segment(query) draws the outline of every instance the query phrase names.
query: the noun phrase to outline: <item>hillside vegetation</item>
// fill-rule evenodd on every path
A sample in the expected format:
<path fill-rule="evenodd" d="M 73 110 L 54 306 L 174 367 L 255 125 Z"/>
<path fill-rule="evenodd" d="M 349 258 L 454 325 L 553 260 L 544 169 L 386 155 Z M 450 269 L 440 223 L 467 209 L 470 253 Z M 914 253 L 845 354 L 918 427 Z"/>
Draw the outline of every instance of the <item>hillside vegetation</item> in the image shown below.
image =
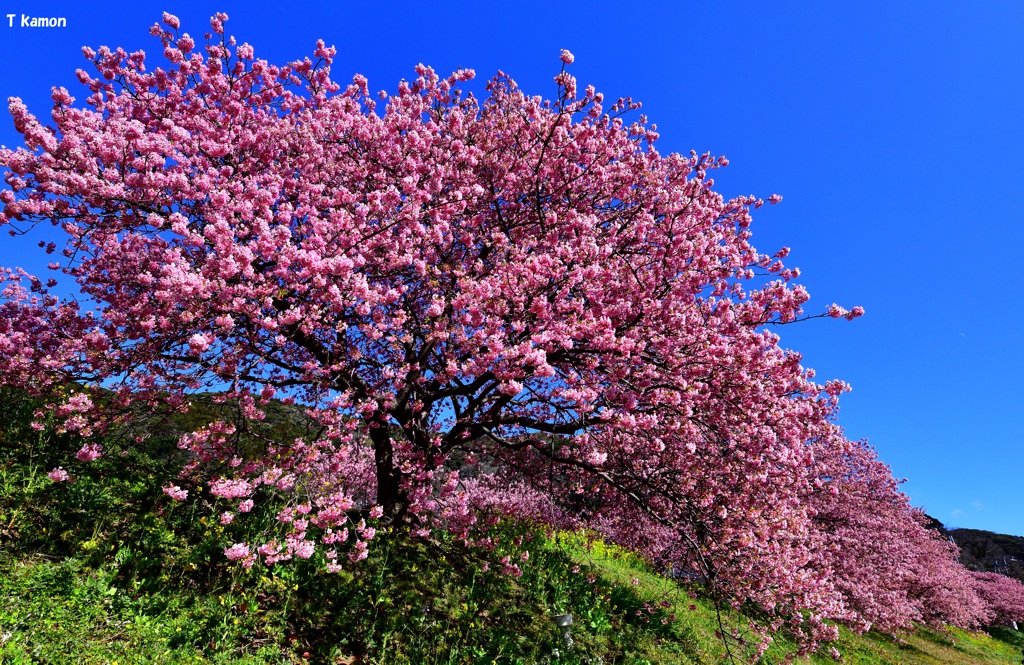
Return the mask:
<path fill-rule="evenodd" d="M 960 562 L 969 569 L 980 571 L 994 571 L 1024 581 L 1024 537 L 966 528 L 944 530 L 954 541 L 960 549 Z"/>
<path fill-rule="evenodd" d="M 742 663 L 754 648 L 744 615 L 718 611 L 696 583 L 669 579 L 632 554 L 578 534 L 547 532 L 531 525 L 505 522 L 494 528 L 494 549 L 468 548 L 439 533 L 428 538 L 386 537 L 366 560 L 331 576 L 316 572 L 316 559 L 246 569 L 225 559 L 224 548 L 248 535 L 238 523 L 221 524 L 216 505 L 199 491 L 177 503 L 160 490 L 173 478 L 176 424 L 168 422 L 142 445 L 106 441 L 107 455 L 91 463 L 68 462 L 82 443 L 73 436 L 34 432 L 28 425 L 34 403 L 8 390 L 0 404 L 5 427 L 0 442 L 0 662 L 9 663 L 431 663 L 719 663 L 727 653 Z M 1024 638 L 1005 628 L 982 633 L 922 628 L 900 637 L 843 630 L 836 646 L 846 663 L 1019 663 Z M 781 633 L 760 663 L 780 663 L 797 648 Z M 261 529 L 275 517 L 273 504 L 245 521 L 244 530 Z M 571 648 L 553 618 L 571 612 Z M 70 479 L 54 483 L 46 473 L 63 462 Z M 275 418 L 279 426 L 302 426 L 283 409 Z M 807 662 L 834 662 L 827 647 Z M 522 576 L 502 573 L 509 560 L 517 561 Z"/>

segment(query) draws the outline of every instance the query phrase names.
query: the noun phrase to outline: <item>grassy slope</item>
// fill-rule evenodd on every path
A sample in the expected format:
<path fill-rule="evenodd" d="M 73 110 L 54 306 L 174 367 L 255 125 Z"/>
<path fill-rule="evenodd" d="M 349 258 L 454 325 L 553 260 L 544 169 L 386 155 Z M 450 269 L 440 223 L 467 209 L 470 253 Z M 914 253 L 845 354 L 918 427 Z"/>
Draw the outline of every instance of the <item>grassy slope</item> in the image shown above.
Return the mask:
<path fill-rule="evenodd" d="M 723 653 L 714 606 L 697 592 L 658 575 L 629 553 L 565 533 L 553 538 L 527 526 L 506 524 L 496 528 L 502 542 L 493 552 L 473 551 L 440 538 L 427 542 L 380 535 L 369 559 L 337 576 L 317 574 L 311 561 L 246 571 L 225 565 L 223 546 L 245 539 L 273 520 L 273 506 L 223 527 L 215 517 L 222 509 L 195 489 L 186 503 L 171 503 L 159 489 L 171 479 L 166 441 L 155 440 L 144 450 L 134 445 L 123 457 L 116 443 L 108 442 L 106 457 L 87 465 L 72 459 L 81 442 L 67 437 L 41 436 L 13 423 L 25 415 L 0 399 L 0 663 L 405 663 L 719 663 Z M 888 636 L 843 634 L 838 645 L 847 663 L 1019 663 L 1024 636 L 1004 629 L 991 635 L 921 629 L 899 642 Z M 568 652 L 551 619 L 555 613 L 573 613 L 575 649 Z M 528 550 L 521 578 L 496 573 L 503 555 L 520 561 Z M 778 663 L 794 646 L 780 638 L 761 662 Z M 44 474 L 62 462 L 76 482 L 54 484 Z M 743 624 L 742 617 L 725 616 L 727 630 Z M 808 662 L 834 662 L 823 653 Z"/>
<path fill-rule="evenodd" d="M 124 541 L 125 531 L 109 531 L 101 525 L 87 538 L 71 544 L 68 556 L 29 551 L 7 541 L 0 562 L 0 663 L 334 663 L 373 662 L 474 663 L 593 662 L 596 655 L 606 663 L 718 663 L 723 654 L 713 605 L 690 590 L 660 576 L 626 552 L 565 534 L 551 540 L 532 530 L 504 527 L 507 538 L 534 535 L 531 558 L 519 580 L 483 571 L 484 558 L 449 544 L 381 540 L 376 555 L 346 575 L 323 578 L 302 566 L 245 571 L 205 566 L 211 551 L 202 545 L 218 531 L 200 522 L 193 524 L 201 543 L 191 545 L 141 514 L 137 521 L 160 533 L 158 547 Z M 902 644 L 884 635 L 856 636 L 844 630 L 839 646 L 847 663 L 935 664 L 1020 662 L 1022 635 L 1005 630 L 989 635 L 921 628 Z M 560 640 L 550 621 L 552 613 L 573 611 L 575 650 L 550 657 Z M 792 645 L 780 639 L 762 662 L 778 662 Z M 147 567 L 133 560 L 153 555 L 162 548 L 162 566 Z M 37 472 L 34 488 L 53 495 L 68 487 L 46 485 Z M 3 518 L 7 524 L 17 520 L 7 502 Z M 822 653 L 809 662 L 834 662 Z"/>
<path fill-rule="evenodd" d="M 121 578 L 114 559 L 94 568 L 82 556 L 56 561 L 40 556 L 5 556 L 0 565 L 0 663 L 300 663 L 594 662 L 593 655 L 608 663 L 719 663 L 724 649 L 715 635 L 717 623 L 712 605 L 651 572 L 626 554 L 598 546 L 589 552 L 574 541 L 560 546 L 548 540 L 538 561 L 548 563 L 567 550 L 596 577 L 597 594 L 580 593 L 589 573 L 578 573 L 581 583 L 557 600 L 558 585 L 547 582 L 542 569 L 524 574 L 523 583 L 495 579 L 479 586 L 452 586 L 452 562 L 432 558 L 425 548 L 390 552 L 391 563 L 371 562 L 372 576 L 337 580 L 319 592 L 305 594 L 285 574 L 247 578 L 226 574 L 219 584 L 192 592 L 173 584 L 165 590 L 135 593 L 135 581 Z M 839 646 L 847 663 L 901 664 L 1019 663 L 1022 636 L 1003 630 L 993 637 L 956 630 L 941 633 L 924 627 L 900 644 L 887 636 L 843 634 Z M 548 655 L 560 644 L 548 621 L 550 612 L 564 610 L 566 601 L 575 614 L 575 651 L 554 659 Z M 346 630 L 358 629 L 370 646 L 359 660 L 356 642 Z M 774 646 L 763 662 L 778 662 L 789 644 Z M 358 597 L 362 615 L 336 598 L 348 594 Z M 672 606 L 648 615 L 644 602 L 655 607 L 664 600 Z M 440 585 L 431 595 L 416 579 Z M 822 653 L 808 662 L 834 662 Z M 325 606 L 342 615 L 325 619 Z M 678 615 L 674 622 L 660 623 L 670 612 Z M 417 567 L 433 561 L 435 569 Z"/>
<path fill-rule="evenodd" d="M 920 626 L 914 633 L 897 638 L 872 632 L 861 636 L 841 627 L 841 638 L 835 645 L 841 652 L 843 661 L 852 665 L 930 665 L 1020 663 L 1024 634 L 1006 629 L 991 629 L 991 634 L 973 633 L 954 628 L 940 631 Z M 689 603 L 696 606 L 694 610 L 684 611 L 689 608 L 676 601 L 674 607 L 682 610 L 678 617 L 679 639 L 671 643 L 659 645 L 653 650 L 662 659 L 651 658 L 652 662 L 677 663 L 713 663 L 722 661 L 723 647 L 715 637 L 717 624 L 712 603 L 699 599 Z M 624 581 L 629 575 L 637 578 L 641 592 L 645 597 L 674 596 L 676 584 L 645 570 L 645 566 L 627 554 L 604 552 L 591 558 L 603 575 L 611 580 Z M 782 662 L 785 653 L 793 650 L 793 644 L 780 636 L 763 659 L 764 663 Z M 824 651 L 800 662 L 835 663 Z"/>

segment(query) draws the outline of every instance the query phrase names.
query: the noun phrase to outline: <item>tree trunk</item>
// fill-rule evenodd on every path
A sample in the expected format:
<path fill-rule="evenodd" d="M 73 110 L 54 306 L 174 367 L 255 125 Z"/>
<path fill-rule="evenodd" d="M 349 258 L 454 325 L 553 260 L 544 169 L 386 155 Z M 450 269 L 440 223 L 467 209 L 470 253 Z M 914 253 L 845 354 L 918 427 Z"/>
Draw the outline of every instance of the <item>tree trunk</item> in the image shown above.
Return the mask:
<path fill-rule="evenodd" d="M 376 476 L 377 480 L 377 503 L 382 507 L 385 517 L 394 518 L 402 508 L 400 497 L 399 475 L 394 463 L 394 445 L 387 422 L 382 418 L 375 418 L 370 422 L 377 426 L 369 428 L 369 435 L 374 447 Z"/>

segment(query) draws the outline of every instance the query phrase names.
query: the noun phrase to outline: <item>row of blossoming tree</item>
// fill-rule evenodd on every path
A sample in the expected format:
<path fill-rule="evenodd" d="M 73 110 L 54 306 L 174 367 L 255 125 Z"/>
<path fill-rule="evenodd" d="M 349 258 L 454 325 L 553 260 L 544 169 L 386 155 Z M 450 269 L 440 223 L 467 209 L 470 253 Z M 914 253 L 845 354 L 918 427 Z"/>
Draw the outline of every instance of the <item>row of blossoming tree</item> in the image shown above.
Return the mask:
<path fill-rule="evenodd" d="M 290 496 L 276 531 L 260 542 L 231 544 L 225 554 L 249 567 L 320 553 L 329 572 L 364 558 L 380 522 L 421 537 L 443 528 L 472 545 L 488 546 L 487 526 L 502 517 L 528 518 L 560 528 L 586 528 L 668 567 L 701 578 L 714 596 L 751 610 L 763 632 L 790 629 L 809 648 L 836 635 L 835 621 L 894 632 L 919 620 L 975 626 L 1024 617 L 1024 585 L 1000 576 L 970 573 L 956 563 L 954 547 L 928 528 L 870 447 L 846 439 L 834 420 L 843 382 L 818 383 L 771 330 L 815 316 L 853 319 L 863 311 L 835 306 L 808 316 L 797 272 L 751 246 L 750 212 L 765 202 L 749 196 L 726 200 L 712 189 L 711 172 L 727 162 L 707 155 L 659 154 L 656 132 L 628 98 L 609 103 L 591 87 L 578 91 L 564 51 L 556 100 L 527 96 L 503 73 L 488 82 L 484 99 L 459 90 L 474 74 L 465 69 L 443 79 L 423 65 L 391 95 L 372 96 L 361 75 L 344 87 L 328 77 L 335 50 L 319 43 L 311 58 L 276 67 L 225 35 L 221 13 L 201 49 L 170 14 L 151 31 L 163 44 L 164 67 L 150 67 L 143 52 L 83 49 L 96 73 L 77 72 L 88 93 L 85 107 L 57 87 L 49 126 L 13 97 L 8 104 L 26 148 L 0 151 L 7 173 L 0 222 L 17 234 L 49 221 L 63 233 L 63 245 L 43 239 L 53 273 L 75 283 L 74 291 L 15 269 L 4 269 L 0 380 L 50 398 L 53 426 L 85 436 L 81 460 L 100 456 L 102 436 L 127 431 L 138 414 L 187 409 L 195 393 L 216 391 L 232 413 L 180 438 L 189 460 L 170 498 L 206 491 L 231 506 L 222 519 L 236 519 L 271 492 Z M 298 405 L 318 427 L 312 436 L 285 441 L 260 436 L 257 424 L 271 399 Z"/>

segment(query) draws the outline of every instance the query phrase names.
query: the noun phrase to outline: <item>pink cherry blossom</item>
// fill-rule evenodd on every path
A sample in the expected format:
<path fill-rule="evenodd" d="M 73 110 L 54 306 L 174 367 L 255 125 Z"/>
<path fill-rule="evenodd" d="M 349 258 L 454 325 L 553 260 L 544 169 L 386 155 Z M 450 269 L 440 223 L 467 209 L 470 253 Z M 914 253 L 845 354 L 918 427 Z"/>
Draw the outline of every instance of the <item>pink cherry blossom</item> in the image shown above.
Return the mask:
<path fill-rule="evenodd" d="M 274 66 L 224 34 L 227 15 L 216 14 L 205 51 L 168 15 L 151 30 L 167 63 L 108 47 L 84 50 L 93 70 L 77 73 L 87 92 L 80 106 L 66 89 L 53 91 L 53 114 L 41 121 L 16 97 L 7 105 L 25 147 L 0 150 L 7 188 L 0 192 L 0 225 L 56 228 L 66 261 L 53 266 L 62 290 L 22 270 L 0 267 L 0 384 L 20 386 L 49 400 L 32 425 L 90 436 L 123 430 L 129 416 L 180 412 L 214 387 L 218 416 L 177 441 L 187 462 L 179 477 L 236 506 L 239 521 L 269 495 L 287 504 L 261 537 L 224 550 L 245 565 L 311 557 L 319 545 L 330 546 L 329 569 L 367 558 L 372 541 L 399 527 L 421 536 L 443 528 L 471 547 L 497 548 L 489 528 L 505 518 L 524 518 L 556 527 L 586 530 L 705 583 L 716 600 L 760 608 L 762 639 L 786 625 L 805 653 L 837 635 L 836 622 L 893 631 L 922 619 L 971 626 L 1016 612 L 1016 591 L 1001 580 L 976 579 L 956 563 L 953 548 L 926 529 L 886 467 L 864 443 L 848 441 L 836 422 L 843 381 L 822 381 L 779 341 L 778 328 L 816 317 L 856 319 L 862 307 L 807 311 L 810 295 L 784 261 L 789 250 L 763 254 L 752 245 L 753 214 L 764 199 L 719 195 L 712 176 L 729 161 L 711 154 L 658 152 L 658 132 L 630 98 L 610 101 L 566 72 L 573 54 L 562 50 L 556 100 L 526 94 L 503 72 L 485 83 L 483 96 L 460 92 L 472 69 L 443 76 L 422 64 L 390 94 L 370 96 L 367 78 L 332 79 L 335 49 L 319 41 L 310 58 Z M 265 426 L 271 398 L 302 413 L 317 426 L 288 441 Z M 88 462 L 103 452 L 90 442 L 76 456 Z M 507 575 L 523 574 L 508 555 L 500 566 Z M 189 492 L 173 484 L 163 492 L 182 501 Z"/>
<path fill-rule="evenodd" d="M 174 29 L 178 29 L 180 26 L 180 22 L 177 16 L 175 16 L 165 11 L 162 16 L 162 20 L 165 24 Z"/>
<path fill-rule="evenodd" d="M 985 623 L 989 625 L 1008 625 L 1012 622 L 1024 622 L 1024 584 L 1017 579 L 996 573 L 984 572 L 972 572 L 971 577 L 974 583 L 975 590 L 987 607 L 988 614 Z"/>
<path fill-rule="evenodd" d="M 243 543 L 236 543 L 232 545 L 224 548 L 225 557 L 230 561 L 240 561 L 243 568 L 250 569 L 255 564 L 256 559 L 248 545 Z"/>
<path fill-rule="evenodd" d="M 102 454 L 102 445 L 91 443 L 90 444 L 86 444 L 77 452 L 76 457 L 79 461 L 89 462 L 99 458 Z"/>
<path fill-rule="evenodd" d="M 234 561 L 250 556 L 250 550 L 247 545 L 240 543 L 236 543 L 231 546 L 224 549 L 224 554 L 229 560 Z"/>
<path fill-rule="evenodd" d="M 163 492 L 173 500 L 176 501 L 182 501 L 186 499 L 188 495 L 188 490 L 185 490 L 176 485 L 163 487 Z"/>

